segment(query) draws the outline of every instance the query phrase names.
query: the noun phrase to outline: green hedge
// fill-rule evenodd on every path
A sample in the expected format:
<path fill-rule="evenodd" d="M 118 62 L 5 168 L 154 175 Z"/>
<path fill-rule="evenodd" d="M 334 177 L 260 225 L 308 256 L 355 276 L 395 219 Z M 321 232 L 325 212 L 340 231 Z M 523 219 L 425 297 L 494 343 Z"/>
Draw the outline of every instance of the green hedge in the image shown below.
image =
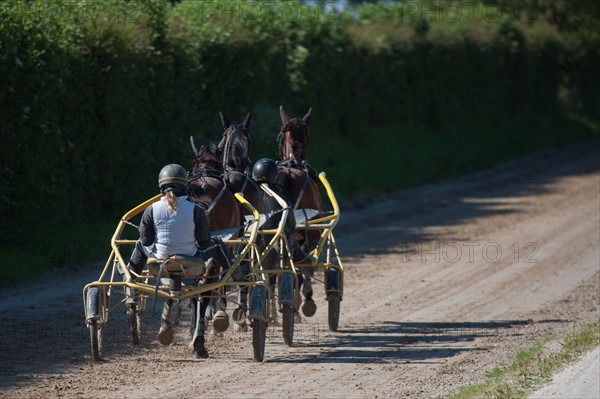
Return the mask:
<path fill-rule="evenodd" d="M 317 143 L 341 143 L 339 148 L 350 148 L 353 143 L 378 144 L 411 142 L 423 135 L 425 142 L 444 144 L 444 133 L 460 141 L 455 131 L 481 129 L 482 140 L 495 140 L 511 120 L 517 132 L 531 127 L 531 121 L 554 119 L 566 109 L 597 125 L 598 86 L 591 84 L 600 60 L 596 38 L 587 36 L 573 45 L 573 34 L 566 39 L 553 24 L 544 20 L 520 22 L 510 18 L 455 20 L 418 18 L 397 6 L 367 5 L 359 8 L 357 17 L 289 2 L 226 1 L 222 2 L 142 0 L 128 1 L 12 1 L 0 3 L 0 84 L 1 184 L 2 244 L 8 247 L 31 240 L 40 223 L 61 230 L 85 220 L 111 220 L 156 191 L 155 180 L 159 168 L 168 161 L 190 165 L 189 135 L 194 134 L 201 140 L 217 140 L 221 133 L 217 112 L 224 111 L 234 121 L 253 111 L 254 158 L 276 155 L 275 138 L 279 125 L 277 106 L 284 103 L 292 115 L 303 114 L 310 105 L 314 110 L 312 133 Z M 341 180 L 340 193 L 358 193 L 361 186 L 347 178 L 356 162 L 327 154 L 326 148 L 314 149 L 313 163 Z M 441 7 L 439 3 L 421 2 L 429 7 Z"/>

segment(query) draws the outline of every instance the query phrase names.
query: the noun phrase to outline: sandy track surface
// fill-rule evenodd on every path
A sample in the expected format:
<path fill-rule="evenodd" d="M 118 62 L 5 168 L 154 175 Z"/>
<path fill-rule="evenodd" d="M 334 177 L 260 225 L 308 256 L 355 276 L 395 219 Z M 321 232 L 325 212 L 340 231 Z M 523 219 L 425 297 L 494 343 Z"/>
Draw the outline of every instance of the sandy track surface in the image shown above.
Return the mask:
<path fill-rule="evenodd" d="M 596 140 L 562 149 L 553 150 L 455 180 L 429 185 L 373 199 L 369 205 L 343 213 L 335 233 L 345 265 L 345 291 L 338 333 L 327 330 L 327 309 L 322 286 L 316 285 L 318 314 L 296 326 L 295 345 L 284 347 L 280 327 L 269 327 L 265 363 L 252 362 L 251 333 L 226 332 L 222 337 L 209 335 L 210 360 L 196 360 L 188 348 L 188 325 L 184 320 L 171 347 L 161 347 L 156 340 L 159 316 L 146 315 L 143 342 L 140 348 L 131 348 L 123 307 L 113 310 L 105 336 L 104 361 L 95 364 L 91 359 L 81 300 L 81 288 L 99 275 L 98 265 L 0 292 L 0 397 L 86 397 L 102 398 L 261 397 L 369 398 L 430 397 L 444 394 L 459 386 L 482 381 L 483 373 L 508 360 L 522 347 L 550 334 L 572 329 L 581 323 L 599 319 L 600 262 L 600 143 Z"/>
<path fill-rule="evenodd" d="M 574 364 L 569 365 L 558 373 L 548 385 L 535 392 L 529 399 L 555 399 L 566 398 L 589 399 L 595 399 L 600 397 L 600 346 L 585 355 L 581 360 Z"/>

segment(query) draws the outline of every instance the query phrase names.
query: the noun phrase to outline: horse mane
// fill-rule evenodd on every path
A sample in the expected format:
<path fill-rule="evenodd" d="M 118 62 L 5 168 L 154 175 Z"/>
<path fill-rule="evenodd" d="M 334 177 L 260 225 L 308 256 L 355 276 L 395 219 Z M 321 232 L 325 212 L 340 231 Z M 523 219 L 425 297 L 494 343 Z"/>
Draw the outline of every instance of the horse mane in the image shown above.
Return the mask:
<path fill-rule="evenodd" d="M 222 154 L 218 147 L 217 143 L 209 142 L 199 147 L 192 161 L 193 167 L 190 177 L 190 181 L 202 177 L 211 177 L 220 178 L 224 170 L 222 164 Z M 190 199 L 205 210 L 208 210 L 212 202 L 212 198 L 207 195 L 203 186 L 194 184 L 188 184 L 187 189 L 187 194 Z"/>
<path fill-rule="evenodd" d="M 218 144 L 223 153 L 223 163 L 226 168 L 230 168 L 242 172 L 247 168 L 251 161 L 249 155 L 251 151 L 252 142 L 247 128 L 242 124 L 232 124 L 224 132 L 222 141 Z"/>
<path fill-rule="evenodd" d="M 294 156 L 299 160 L 304 160 L 304 153 L 309 142 L 308 126 L 302 118 L 295 117 L 288 120 L 281 127 L 277 137 L 279 149 L 279 158 L 284 160 L 285 132 L 291 132 L 293 140 L 302 144 L 302 148 L 301 152 L 295 151 Z"/>
<path fill-rule="evenodd" d="M 208 142 L 200 147 L 192 160 L 193 166 L 191 177 L 222 175 L 224 172 L 222 161 L 222 153 L 216 142 Z"/>

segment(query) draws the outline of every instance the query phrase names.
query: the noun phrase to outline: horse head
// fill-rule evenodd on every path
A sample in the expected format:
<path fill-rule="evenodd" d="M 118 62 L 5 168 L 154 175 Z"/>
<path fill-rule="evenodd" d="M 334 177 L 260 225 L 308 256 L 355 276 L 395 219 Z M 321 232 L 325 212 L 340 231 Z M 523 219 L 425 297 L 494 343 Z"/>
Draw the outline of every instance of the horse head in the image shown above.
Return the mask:
<path fill-rule="evenodd" d="M 194 153 L 192 175 L 205 175 L 211 172 L 214 174 L 221 174 L 225 171 L 222 162 L 222 154 L 216 142 L 209 142 L 199 147 L 192 135 L 190 138 L 192 149 Z"/>
<path fill-rule="evenodd" d="M 245 171 L 250 163 L 250 154 L 252 142 L 249 129 L 250 127 L 251 113 L 248 113 L 244 121 L 240 124 L 231 124 L 222 112 L 220 112 L 220 118 L 224 130 L 223 137 L 218 145 L 223 154 L 222 162 L 225 168 L 241 172 Z"/>
<path fill-rule="evenodd" d="M 300 118 L 296 117 L 290 118 L 282 106 L 280 106 L 280 114 L 282 125 L 278 134 L 279 150 L 280 160 L 287 161 L 297 162 L 306 160 L 306 156 L 309 139 L 309 134 L 308 127 L 310 123 L 312 115 L 312 108 L 310 108 L 304 117 Z"/>

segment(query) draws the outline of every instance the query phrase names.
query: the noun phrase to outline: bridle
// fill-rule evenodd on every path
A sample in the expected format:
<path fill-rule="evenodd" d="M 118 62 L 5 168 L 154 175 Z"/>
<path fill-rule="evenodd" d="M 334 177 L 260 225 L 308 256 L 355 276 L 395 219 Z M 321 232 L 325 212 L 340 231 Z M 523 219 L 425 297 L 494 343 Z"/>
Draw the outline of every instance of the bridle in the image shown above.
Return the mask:
<path fill-rule="evenodd" d="M 308 128 L 302 119 L 294 118 L 289 120 L 282 126 L 278 135 L 280 151 L 280 158 L 284 161 L 289 160 L 292 156 L 300 161 L 305 158 L 305 151 L 309 141 Z M 293 144 L 296 142 L 301 143 L 302 148 L 301 151 L 302 153 L 297 156 L 294 153 Z M 302 141 L 296 140 L 293 133 L 302 128 Z"/>
<path fill-rule="evenodd" d="M 241 145 L 248 147 L 246 152 L 244 161 L 247 163 L 251 163 L 247 156 L 250 151 L 251 142 L 248 129 L 241 124 L 231 125 L 226 129 L 224 133 L 225 141 L 225 145 L 223 149 L 223 156 L 222 160 L 223 166 L 227 169 L 232 169 L 229 165 L 230 156 L 232 151 L 232 146 L 237 142 L 241 141 L 242 139 L 238 133 L 238 131 L 242 133 L 243 139 L 247 141 Z"/>

